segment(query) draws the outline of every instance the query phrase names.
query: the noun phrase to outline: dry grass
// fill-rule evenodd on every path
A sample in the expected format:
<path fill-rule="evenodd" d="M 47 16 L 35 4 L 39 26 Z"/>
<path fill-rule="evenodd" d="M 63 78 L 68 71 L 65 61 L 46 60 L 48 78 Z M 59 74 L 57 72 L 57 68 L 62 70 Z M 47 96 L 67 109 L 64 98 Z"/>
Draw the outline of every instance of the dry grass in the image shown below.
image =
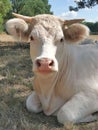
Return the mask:
<path fill-rule="evenodd" d="M 89 39 L 90 38 L 96 40 L 98 40 L 98 35 L 90 35 Z"/>
<path fill-rule="evenodd" d="M 0 34 L 0 42 L 10 42 L 8 41 L 14 42 L 15 40 L 12 36 L 5 34 L 7 33 L 4 33 Z"/>
<path fill-rule="evenodd" d="M 32 81 L 33 83 L 33 74 L 31 70 L 32 70 L 32 65 L 29 54 L 29 45 L 28 48 L 24 46 L 21 46 L 18 44 L 11 46 L 0 46 L 0 130 L 98 130 L 98 122 L 93 122 L 93 123 L 77 125 L 69 124 L 69 123 L 65 126 L 63 126 L 57 122 L 57 121 L 56 117 L 51 117 L 53 116 L 48 117 L 46 116 L 42 113 L 37 114 L 33 113 L 30 113 L 26 110 L 25 103 L 27 96 L 32 92 L 33 88 Z M 7 37 L 5 36 L 5 38 L 3 37 L 7 41 Z M 4 36 L 6 34 L 2 35 Z"/>

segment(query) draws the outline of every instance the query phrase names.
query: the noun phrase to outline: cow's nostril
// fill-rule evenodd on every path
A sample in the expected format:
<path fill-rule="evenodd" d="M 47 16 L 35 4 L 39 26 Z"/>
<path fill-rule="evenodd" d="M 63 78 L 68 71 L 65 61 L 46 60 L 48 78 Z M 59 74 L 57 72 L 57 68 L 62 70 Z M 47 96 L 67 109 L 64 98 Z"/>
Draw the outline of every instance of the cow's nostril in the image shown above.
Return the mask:
<path fill-rule="evenodd" d="M 40 67 L 41 65 L 41 64 L 40 60 L 37 60 L 36 63 L 37 67 Z"/>
<path fill-rule="evenodd" d="M 51 62 L 50 61 L 49 66 L 53 66 L 54 65 L 54 61 L 52 59 Z"/>

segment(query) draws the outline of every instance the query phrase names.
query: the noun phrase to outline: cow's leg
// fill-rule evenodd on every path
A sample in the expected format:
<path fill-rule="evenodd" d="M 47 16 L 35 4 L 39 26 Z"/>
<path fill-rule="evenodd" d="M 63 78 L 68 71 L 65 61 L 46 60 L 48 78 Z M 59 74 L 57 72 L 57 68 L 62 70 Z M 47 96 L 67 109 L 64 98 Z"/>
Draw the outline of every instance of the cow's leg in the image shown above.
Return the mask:
<path fill-rule="evenodd" d="M 26 106 L 28 110 L 28 111 L 37 113 L 42 111 L 42 107 L 38 96 L 37 95 L 35 91 L 33 91 L 31 95 L 27 98 L 26 102 Z"/>
<path fill-rule="evenodd" d="M 91 114 L 98 110 L 98 106 L 97 102 L 98 102 L 96 97 L 94 97 L 96 96 L 90 93 L 91 94 L 85 94 L 81 92 L 82 93 L 79 93 L 74 96 L 66 103 L 61 107 L 57 114 L 58 121 L 63 124 L 66 122 L 71 122 L 75 123 L 84 122 L 88 122 L 92 121 L 96 119 L 93 115 L 92 117 Z"/>

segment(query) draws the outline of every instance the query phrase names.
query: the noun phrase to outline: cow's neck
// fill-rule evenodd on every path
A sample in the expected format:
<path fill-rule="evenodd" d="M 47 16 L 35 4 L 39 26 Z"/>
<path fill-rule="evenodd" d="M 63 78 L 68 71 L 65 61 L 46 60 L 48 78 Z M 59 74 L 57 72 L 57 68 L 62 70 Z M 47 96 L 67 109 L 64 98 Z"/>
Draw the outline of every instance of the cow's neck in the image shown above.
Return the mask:
<path fill-rule="evenodd" d="M 57 84 L 56 85 L 58 78 L 58 74 L 54 74 L 56 75 L 51 75 L 50 78 L 47 76 L 45 78 L 41 77 L 37 76 L 39 77 L 35 77 L 34 82 L 34 88 L 37 94 L 38 95 L 42 105 L 44 113 L 48 115 L 52 114 L 53 113 L 59 109 L 59 107 L 63 105 L 65 101 L 63 100 L 58 96 L 56 96 L 56 91 L 55 91 L 56 89 L 55 88 Z"/>
<path fill-rule="evenodd" d="M 74 67 L 75 69 L 75 63 L 74 65 L 75 61 L 75 51 L 74 47 L 75 49 L 74 45 L 65 45 L 63 48 L 61 57 L 59 63 L 59 70 L 58 79 L 56 83 L 55 92 L 56 90 L 56 96 L 58 96 L 65 100 L 65 101 L 69 100 L 70 97 L 74 94 L 74 90 L 72 89 L 73 81 L 75 77 L 75 74 L 73 78 L 73 74 L 75 70 Z"/>
<path fill-rule="evenodd" d="M 34 88 L 37 93 L 42 95 L 46 97 L 50 96 L 51 94 L 52 96 L 52 93 L 54 90 L 57 80 L 57 74 L 51 74 L 48 76 L 49 75 L 43 76 L 35 76 L 34 81 Z"/>

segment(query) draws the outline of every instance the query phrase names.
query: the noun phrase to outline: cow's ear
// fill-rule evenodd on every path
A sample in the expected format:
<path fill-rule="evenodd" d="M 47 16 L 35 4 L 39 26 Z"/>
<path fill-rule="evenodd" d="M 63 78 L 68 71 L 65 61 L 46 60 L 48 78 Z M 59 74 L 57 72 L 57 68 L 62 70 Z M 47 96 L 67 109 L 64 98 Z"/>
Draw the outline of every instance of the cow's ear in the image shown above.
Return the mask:
<path fill-rule="evenodd" d="M 82 24 L 78 23 L 78 22 L 82 20 L 76 20 L 78 21 L 72 20 L 70 22 L 66 21 L 64 22 L 63 29 L 64 34 L 65 38 L 65 40 L 69 43 L 78 43 L 82 41 L 88 37 L 89 35 L 89 31 L 88 27 Z M 70 25 L 71 24 L 73 25 Z"/>
<path fill-rule="evenodd" d="M 9 20 L 6 22 L 6 29 L 9 34 L 21 41 L 27 41 L 28 39 L 29 34 L 28 33 L 29 29 L 29 25 L 22 19 L 18 18 L 14 18 Z"/>

